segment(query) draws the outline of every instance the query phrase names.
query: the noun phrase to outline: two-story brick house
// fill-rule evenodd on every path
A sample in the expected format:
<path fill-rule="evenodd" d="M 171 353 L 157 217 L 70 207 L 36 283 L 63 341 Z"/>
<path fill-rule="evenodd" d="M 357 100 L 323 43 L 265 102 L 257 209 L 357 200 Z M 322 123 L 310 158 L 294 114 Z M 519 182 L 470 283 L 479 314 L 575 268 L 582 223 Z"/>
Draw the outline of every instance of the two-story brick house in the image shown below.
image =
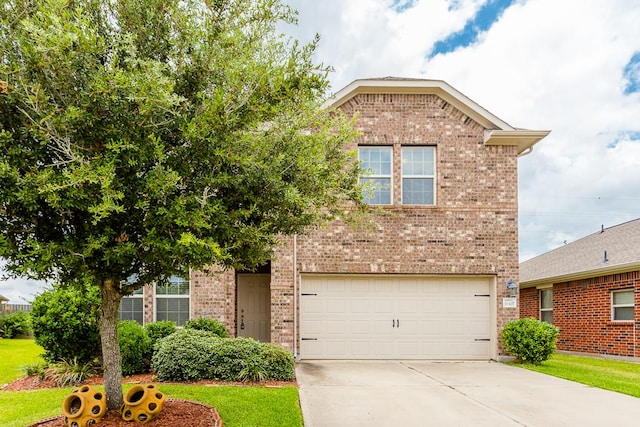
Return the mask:
<path fill-rule="evenodd" d="M 357 126 L 361 134 L 349 149 L 357 151 L 372 191 L 367 193 L 368 201 L 379 208 L 373 219 L 374 226 L 356 231 L 339 220 L 304 235 L 282 238 L 269 264 L 256 273 L 222 271 L 215 273 L 191 272 L 188 293 L 189 317 L 211 317 L 224 321 L 232 336 L 249 336 L 283 345 L 301 359 L 349 358 L 354 359 L 491 359 L 500 356 L 499 333 L 506 322 L 518 318 L 518 308 L 508 296 L 507 282 L 518 282 L 518 240 L 517 159 L 549 132 L 517 129 L 501 120 L 443 81 L 386 78 L 355 81 L 326 102 L 350 116 L 357 114 Z M 147 296 L 147 306 L 153 305 L 153 296 Z"/>

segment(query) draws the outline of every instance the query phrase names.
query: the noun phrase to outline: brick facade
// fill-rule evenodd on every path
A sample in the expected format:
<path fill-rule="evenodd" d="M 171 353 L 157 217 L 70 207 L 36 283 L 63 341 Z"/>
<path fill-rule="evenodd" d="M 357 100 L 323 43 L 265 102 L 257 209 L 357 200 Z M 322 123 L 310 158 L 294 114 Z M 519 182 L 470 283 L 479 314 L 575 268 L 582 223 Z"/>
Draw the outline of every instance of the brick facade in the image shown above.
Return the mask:
<path fill-rule="evenodd" d="M 294 279 L 299 283 L 301 273 L 352 273 L 450 275 L 490 275 L 496 278 L 497 288 L 496 326 L 498 335 L 505 323 L 518 317 L 518 308 L 502 308 L 502 299 L 508 293 L 505 284 L 508 279 L 518 280 L 517 147 L 512 145 L 489 146 L 484 143 L 484 127 L 435 94 L 358 94 L 339 107 L 349 115 L 359 113 L 357 127 L 362 134 L 350 149 L 357 150 L 357 144 L 392 146 L 394 159 L 393 206 L 382 207 L 383 214 L 372 216 L 372 227 L 356 231 L 339 220 L 302 236 L 282 238 L 280 246 L 275 249 L 271 265 L 271 341 L 293 351 L 296 321 Z M 436 206 L 406 207 L 401 205 L 400 156 L 401 146 L 424 145 L 436 147 Z M 192 289 L 191 312 L 193 317 L 205 316 L 217 318 L 225 323 L 233 336 L 236 329 L 235 274 L 228 271 L 209 275 L 199 272 L 191 273 Z"/>
<path fill-rule="evenodd" d="M 640 270 L 553 284 L 553 322 L 560 330 L 557 346 L 558 350 L 586 353 L 633 357 L 640 357 L 640 309 Z M 619 289 L 634 289 L 635 301 L 635 321 L 622 322 L 611 320 L 611 292 Z M 535 288 L 526 288 L 521 290 L 521 317 L 530 317 L 539 318 L 539 291 Z"/>

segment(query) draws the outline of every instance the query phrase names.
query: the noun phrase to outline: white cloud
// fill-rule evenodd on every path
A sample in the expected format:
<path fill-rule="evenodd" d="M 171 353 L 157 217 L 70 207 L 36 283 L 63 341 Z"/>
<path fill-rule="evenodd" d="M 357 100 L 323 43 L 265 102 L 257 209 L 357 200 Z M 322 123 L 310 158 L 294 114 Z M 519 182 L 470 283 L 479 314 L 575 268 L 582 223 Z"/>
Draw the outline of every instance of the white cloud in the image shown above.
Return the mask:
<path fill-rule="evenodd" d="M 484 2 L 480 1 L 462 1 L 454 8 L 446 1 L 415 1 L 413 7 L 397 14 L 386 1 L 314 2 L 299 0 L 289 2 L 300 11 L 300 29 L 311 27 L 323 37 L 317 59 L 336 68 L 331 77 L 334 92 L 356 79 L 391 75 L 445 80 L 490 111 L 516 127 L 552 130 L 552 134 L 535 147 L 534 152 L 519 161 L 521 260 L 525 259 L 609 226 L 640 217 L 640 142 L 631 140 L 628 133 L 640 131 L 640 93 L 624 94 L 626 84 L 623 71 L 634 54 L 640 51 L 640 4 L 632 0 L 602 1 L 579 1 L 533 0 L 516 2 L 470 46 L 427 59 L 434 43 L 463 28 Z M 323 9 L 319 14 L 308 8 Z"/>

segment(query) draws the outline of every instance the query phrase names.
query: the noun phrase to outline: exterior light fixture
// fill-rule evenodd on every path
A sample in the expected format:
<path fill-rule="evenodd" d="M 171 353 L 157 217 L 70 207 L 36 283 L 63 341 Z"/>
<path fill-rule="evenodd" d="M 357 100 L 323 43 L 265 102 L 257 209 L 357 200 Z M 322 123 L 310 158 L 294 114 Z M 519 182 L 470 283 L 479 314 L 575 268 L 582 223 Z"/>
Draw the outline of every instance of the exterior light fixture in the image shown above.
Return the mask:
<path fill-rule="evenodd" d="M 518 290 L 518 286 L 516 282 L 512 279 L 508 279 L 506 283 L 506 287 L 508 292 L 509 297 L 516 297 L 517 295 Z"/>

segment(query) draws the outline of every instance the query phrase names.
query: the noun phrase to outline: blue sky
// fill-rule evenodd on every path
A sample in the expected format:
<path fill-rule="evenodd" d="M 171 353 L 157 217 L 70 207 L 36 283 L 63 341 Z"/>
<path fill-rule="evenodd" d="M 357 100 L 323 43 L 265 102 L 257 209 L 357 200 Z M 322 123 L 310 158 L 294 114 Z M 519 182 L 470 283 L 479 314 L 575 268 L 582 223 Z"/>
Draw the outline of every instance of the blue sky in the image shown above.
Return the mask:
<path fill-rule="evenodd" d="M 625 81 L 625 88 L 624 93 L 627 95 L 640 92 L 640 52 L 635 52 L 626 65 L 623 70 L 623 74 Z"/>
<path fill-rule="evenodd" d="M 475 14 L 469 19 L 461 30 L 453 32 L 443 39 L 436 42 L 428 57 L 431 58 L 439 54 L 444 54 L 452 52 L 459 48 L 467 47 L 478 41 L 478 38 L 481 33 L 489 30 L 494 23 L 500 18 L 504 11 L 514 3 L 514 0 L 490 0 L 480 6 Z M 448 8 L 452 11 L 455 10 L 459 5 L 457 2 Z"/>
<path fill-rule="evenodd" d="M 330 76 L 333 92 L 339 90 L 356 79 L 390 76 L 444 80 L 494 114 L 515 127 L 553 131 L 531 153 L 519 159 L 519 223 L 520 257 L 524 260 L 607 227 L 640 217 L 640 37 L 640 2 L 635 0 L 384 0 L 288 0 L 299 12 L 299 26 L 282 26 L 287 35 L 309 43 L 317 32 L 322 37 L 314 60 L 334 69 Z M 35 294 L 40 286 L 21 279 L 0 283 L 0 293 L 17 303 Z"/>

